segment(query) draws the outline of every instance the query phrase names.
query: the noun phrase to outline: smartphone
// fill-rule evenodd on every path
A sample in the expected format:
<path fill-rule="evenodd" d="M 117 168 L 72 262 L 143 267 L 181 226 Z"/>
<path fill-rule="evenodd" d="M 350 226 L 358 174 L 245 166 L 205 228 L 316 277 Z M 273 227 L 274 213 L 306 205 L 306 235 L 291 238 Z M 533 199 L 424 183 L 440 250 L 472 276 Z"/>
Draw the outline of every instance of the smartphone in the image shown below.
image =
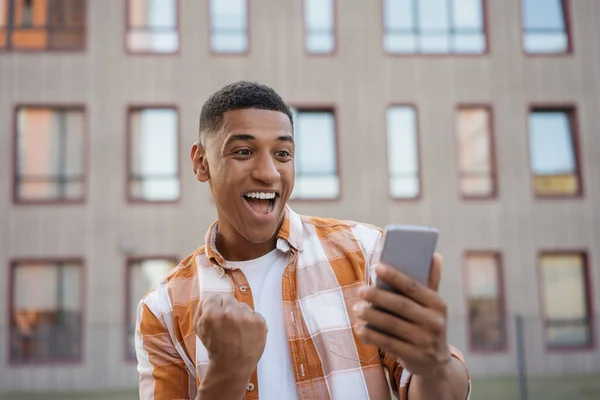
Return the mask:
<path fill-rule="evenodd" d="M 381 255 L 381 261 L 411 277 L 427 287 L 429 278 L 432 260 L 436 247 L 439 233 L 435 227 L 407 225 L 389 225 L 385 227 L 384 238 L 384 243 Z M 377 287 L 389 291 L 398 292 L 384 281 L 377 279 L 376 284 Z"/>

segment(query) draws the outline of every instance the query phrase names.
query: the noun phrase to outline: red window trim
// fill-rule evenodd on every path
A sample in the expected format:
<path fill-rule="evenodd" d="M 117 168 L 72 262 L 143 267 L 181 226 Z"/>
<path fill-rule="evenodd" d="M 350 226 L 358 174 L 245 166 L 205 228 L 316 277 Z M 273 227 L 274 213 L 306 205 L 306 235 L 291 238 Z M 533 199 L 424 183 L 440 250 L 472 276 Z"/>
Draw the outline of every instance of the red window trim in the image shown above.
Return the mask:
<path fill-rule="evenodd" d="M 526 116 L 526 141 L 529 173 L 530 185 L 534 198 L 538 200 L 560 200 L 579 199 L 585 197 L 584 179 L 582 171 L 582 166 L 580 146 L 580 140 L 578 118 L 577 108 L 575 104 L 571 103 L 532 103 L 529 107 Z M 531 163 L 531 148 L 529 124 L 530 114 L 536 111 L 552 111 L 565 112 L 569 115 L 571 132 L 571 136 L 579 186 L 578 192 L 574 194 L 556 194 L 548 195 L 538 194 L 533 183 L 534 176 Z"/>
<path fill-rule="evenodd" d="M 16 206 L 35 206 L 58 205 L 82 205 L 86 203 L 88 197 L 89 183 L 89 145 L 90 141 L 89 134 L 89 117 L 86 105 L 81 103 L 17 103 L 13 109 L 13 128 L 12 165 L 12 203 Z M 83 112 L 82 147 L 82 162 L 83 186 L 81 198 L 75 199 L 48 199 L 36 200 L 20 199 L 17 194 L 18 186 L 17 178 L 18 162 L 18 142 L 17 138 L 18 132 L 18 111 L 23 108 L 56 109 L 76 110 Z"/>
<path fill-rule="evenodd" d="M 74 256 L 67 256 L 63 257 L 40 257 L 14 258 L 9 261 L 9 277 L 8 300 L 7 325 L 9 328 L 7 348 L 7 364 L 12 367 L 21 368 L 28 368 L 34 366 L 61 366 L 82 365 L 85 359 L 85 343 L 86 308 L 87 300 L 85 287 L 86 279 L 86 266 L 85 261 L 82 257 Z M 62 361 L 51 360 L 34 362 L 21 362 L 11 359 L 10 353 L 10 344 L 12 341 L 12 311 L 14 307 L 14 301 L 15 287 L 13 283 L 15 276 L 15 271 L 19 264 L 30 263 L 49 263 L 50 264 L 63 263 L 71 263 L 80 265 L 80 288 L 81 310 L 81 321 L 80 325 L 81 333 L 80 349 L 81 348 L 79 357 L 75 359 Z"/>
<path fill-rule="evenodd" d="M 61 48 L 57 49 L 47 48 L 34 49 L 12 48 L 8 48 L 8 38 L 12 33 L 8 25 L 0 29 L 5 31 L 7 39 L 7 47 L 0 47 L 0 54 L 5 53 L 47 53 L 64 54 L 83 53 L 87 52 L 88 41 L 89 7 L 89 2 L 86 0 L 81 0 L 84 8 L 83 14 L 84 14 L 83 39 L 83 46 L 80 48 Z M 16 0 L 6 0 L 6 13 L 7 21 L 12 18 L 11 2 Z M 43 30 L 47 32 L 49 30 L 47 25 L 38 29 Z"/>
<path fill-rule="evenodd" d="M 304 51 L 306 56 L 311 57 L 335 57 L 338 52 L 338 25 L 339 15 L 338 17 L 339 7 L 338 0 L 331 0 L 333 3 L 333 39 L 334 43 L 332 51 L 327 53 L 313 53 L 307 50 L 307 38 L 308 30 L 306 25 L 305 4 L 306 0 L 302 0 L 302 29 L 303 45 Z"/>
<path fill-rule="evenodd" d="M 143 204 L 148 205 L 170 205 L 179 204 L 183 196 L 183 190 L 181 164 L 181 124 L 180 111 L 178 105 L 174 104 L 154 103 L 140 103 L 127 105 L 125 122 L 126 126 L 125 145 L 125 159 L 124 166 L 125 170 L 124 178 L 126 203 L 139 205 Z M 177 128 L 176 132 L 177 138 L 177 177 L 179 184 L 179 195 L 176 199 L 170 200 L 158 201 L 139 199 L 132 196 L 130 190 L 131 182 L 129 177 L 131 168 L 131 159 L 130 155 L 131 145 L 131 115 L 133 112 L 151 108 L 167 109 L 171 109 L 175 111 L 177 118 Z"/>
<path fill-rule="evenodd" d="M 597 345 L 595 311 L 593 297 L 593 288 L 589 257 L 589 253 L 587 249 L 579 249 L 575 248 L 570 250 L 564 249 L 541 250 L 538 252 L 536 273 L 537 271 L 538 291 L 538 297 L 540 302 L 541 328 L 544 346 L 546 352 L 555 353 L 569 353 L 583 351 L 595 350 Z M 586 304 L 588 312 L 590 335 L 591 340 L 589 344 L 580 346 L 554 346 L 549 343 L 545 331 L 545 298 L 542 284 L 541 259 L 545 256 L 563 256 L 565 255 L 579 255 L 583 257 L 584 277 L 585 281 L 584 286 L 584 290 L 586 290 Z"/>
<path fill-rule="evenodd" d="M 125 4 L 124 23 L 124 30 L 123 41 L 124 51 L 127 55 L 136 56 L 152 56 L 167 57 L 180 56 L 182 44 L 181 35 L 181 0 L 172 0 L 175 5 L 175 10 L 176 20 L 175 31 L 178 37 L 178 46 L 176 51 L 172 52 L 155 52 L 146 50 L 138 51 L 133 50 L 128 47 L 127 39 L 130 27 L 129 22 L 130 6 L 131 0 L 126 0 Z"/>
<path fill-rule="evenodd" d="M 504 275 L 504 268 L 502 252 L 497 250 L 468 250 L 463 253 L 462 267 L 464 284 L 465 290 L 463 290 L 467 312 L 465 322 L 467 326 L 469 352 L 476 354 L 498 354 L 507 352 L 509 350 L 508 337 L 508 322 L 506 308 L 506 303 Z M 496 258 L 496 262 L 498 277 L 497 286 L 499 293 L 498 299 L 500 303 L 500 314 L 502 322 L 502 346 L 494 349 L 482 349 L 475 346 L 472 339 L 472 329 L 468 313 L 469 307 L 470 294 L 468 290 L 469 276 L 469 272 L 467 266 L 467 259 L 472 256 L 490 256 Z"/>
<path fill-rule="evenodd" d="M 290 199 L 289 202 L 294 204 L 303 203 L 328 203 L 341 201 L 343 196 L 343 184 L 341 162 L 341 160 L 339 126 L 339 118 L 337 105 L 333 103 L 292 103 L 287 105 L 298 111 L 319 111 L 332 112 L 334 119 L 334 133 L 337 175 L 339 182 L 339 191 L 338 196 L 331 198 L 300 198 Z M 293 124 L 297 124 L 295 120 Z"/>
<path fill-rule="evenodd" d="M 456 108 L 456 117 L 458 117 L 460 111 L 464 109 L 473 108 L 479 108 L 484 109 L 488 112 L 489 118 L 489 140 L 490 142 L 488 155 L 490 160 L 492 185 L 492 190 L 490 194 L 485 196 L 469 195 L 463 193 L 460 188 L 461 173 L 460 166 L 460 143 L 458 139 L 458 131 L 455 132 L 456 154 L 457 159 L 458 187 L 459 196 L 465 201 L 475 201 L 496 200 L 499 194 L 498 183 L 498 174 L 496 154 L 495 132 L 494 125 L 494 115 L 492 106 L 490 104 L 482 103 L 459 103 Z M 455 124 L 455 131 L 457 128 Z"/>
<path fill-rule="evenodd" d="M 251 4 L 252 2 L 248 0 L 244 0 L 246 3 L 246 30 L 247 46 L 245 51 L 241 52 L 221 52 L 213 50 L 212 41 L 212 33 L 213 29 L 211 17 L 211 0 L 206 1 L 208 25 L 207 23 L 208 31 L 208 46 L 209 52 L 211 56 L 220 57 L 244 57 L 250 55 L 251 51 L 251 20 Z"/>
<path fill-rule="evenodd" d="M 385 108 L 384 112 L 385 130 L 385 140 L 386 146 L 385 157 L 387 176 L 386 186 L 387 190 L 387 194 L 390 199 L 395 202 L 417 202 L 423 200 L 423 186 L 422 149 L 421 140 L 420 113 L 417 104 L 408 102 L 394 102 L 388 104 Z M 391 193 L 389 184 L 391 177 L 391 172 L 389 166 L 390 159 L 387 151 L 389 140 L 388 138 L 389 134 L 389 128 L 387 120 L 387 113 L 391 107 L 409 107 L 413 109 L 415 113 L 416 128 L 417 162 L 418 172 L 417 174 L 419 191 L 417 196 L 413 197 L 394 197 Z"/>
<path fill-rule="evenodd" d="M 565 32 L 567 35 L 567 48 L 565 52 L 557 53 L 530 53 L 526 51 L 524 43 L 525 33 L 526 32 L 524 24 L 523 5 L 523 0 L 519 0 L 519 16 L 521 35 L 521 48 L 522 54 L 526 57 L 548 57 L 552 58 L 559 57 L 568 57 L 574 54 L 573 32 L 572 28 L 571 17 L 572 12 L 570 0 L 561 0 L 563 8 L 563 15 L 565 26 Z"/>
<path fill-rule="evenodd" d="M 490 36 L 488 22 L 487 11 L 488 9 L 487 0 L 481 0 L 482 8 L 482 19 L 483 27 L 482 32 L 485 36 L 485 50 L 481 53 L 401 53 L 390 53 L 386 51 L 384 43 L 386 31 L 385 22 L 385 8 L 384 4 L 385 0 L 379 1 L 380 7 L 381 29 L 381 41 L 380 43 L 383 55 L 389 57 L 407 57 L 420 58 L 418 57 L 427 58 L 448 57 L 471 58 L 483 57 L 490 54 Z"/>

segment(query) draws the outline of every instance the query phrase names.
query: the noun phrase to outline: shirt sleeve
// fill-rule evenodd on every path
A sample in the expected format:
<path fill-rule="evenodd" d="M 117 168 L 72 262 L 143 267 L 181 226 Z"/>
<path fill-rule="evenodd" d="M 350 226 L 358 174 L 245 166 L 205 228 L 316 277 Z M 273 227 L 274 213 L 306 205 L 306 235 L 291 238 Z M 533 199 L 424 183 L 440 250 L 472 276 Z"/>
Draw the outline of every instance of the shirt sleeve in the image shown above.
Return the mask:
<path fill-rule="evenodd" d="M 166 326 L 150 309 L 142 300 L 138 307 L 135 337 L 135 344 L 139 375 L 139 392 L 140 400 L 167 399 L 192 399 L 194 394 L 189 391 L 196 383 L 190 377 L 184 362 L 174 346 Z"/>
<path fill-rule="evenodd" d="M 404 369 L 398 359 L 385 351 L 379 350 L 381 364 L 388 370 L 390 379 L 390 384 L 393 394 L 400 400 L 408 400 L 407 394 L 409 385 L 412 375 L 408 370 Z M 383 246 L 383 231 L 378 228 L 373 228 L 377 231 L 376 239 L 373 246 L 367 249 L 367 258 L 366 279 L 369 284 L 373 284 L 376 279 L 376 274 L 374 268 L 380 259 Z M 468 392 L 465 400 L 470 400 L 471 386 L 471 381 L 469 371 L 463 356 L 461 352 L 450 344 L 451 355 L 462 362 L 466 369 L 469 377 L 468 386 Z"/>

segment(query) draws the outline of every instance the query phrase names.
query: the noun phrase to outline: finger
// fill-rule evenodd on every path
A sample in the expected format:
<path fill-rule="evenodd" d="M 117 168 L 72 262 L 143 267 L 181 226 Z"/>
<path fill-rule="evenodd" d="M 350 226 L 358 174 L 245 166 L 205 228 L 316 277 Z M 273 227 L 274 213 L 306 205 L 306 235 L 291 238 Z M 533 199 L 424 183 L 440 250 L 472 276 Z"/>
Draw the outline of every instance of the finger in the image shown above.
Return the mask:
<path fill-rule="evenodd" d="M 374 328 L 379 331 L 388 334 L 392 336 L 414 344 L 420 344 L 425 336 L 421 334 L 421 330 L 418 325 L 413 324 L 404 319 L 399 318 L 393 315 L 376 309 L 365 304 L 359 304 L 355 309 L 356 315 L 361 321 L 367 323 L 369 327 Z"/>
<path fill-rule="evenodd" d="M 428 287 L 436 292 L 438 292 L 439 285 L 441 280 L 441 275 L 443 258 L 439 253 L 435 253 L 432 259 L 429 278 L 428 283 Z"/>
<path fill-rule="evenodd" d="M 236 298 L 232 295 L 222 295 L 222 308 L 223 308 L 225 312 L 230 312 L 238 308 L 239 307 L 239 303 Z"/>
<path fill-rule="evenodd" d="M 433 329 L 437 329 L 439 325 L 444 323 L 443 319 L 440 313 L 426 307 L 401 294 L 393 293 L 386 290 L 379 289 L 370 285 L 369 287 L 363 287 L 359 293 L 362 298 L 371 303 L 373 307 L 389 312 L 399 317 L 401 317 L 418 324 L 432 327 Z"/>
<path fill-rule="evenodd" d="M 423 285 L 407 275 L 383 263 L 376 266 L 377 278 L 381 279 L 400 292 L 405 296 L 425 306 L 437 309 L 441 309 L 444 302 L 435 291 Z"/>
<path fill-rule="evenodd" d="M 372 329 L 365 325 L 358 325 L 355 329 L 357 335 L 364 343 L 374 345 L 380 349 L 391 353 L 402 359 L 409 359 L 417 353 L 413 345 L 406 342 L 400 339 L 398 339 Z"/>

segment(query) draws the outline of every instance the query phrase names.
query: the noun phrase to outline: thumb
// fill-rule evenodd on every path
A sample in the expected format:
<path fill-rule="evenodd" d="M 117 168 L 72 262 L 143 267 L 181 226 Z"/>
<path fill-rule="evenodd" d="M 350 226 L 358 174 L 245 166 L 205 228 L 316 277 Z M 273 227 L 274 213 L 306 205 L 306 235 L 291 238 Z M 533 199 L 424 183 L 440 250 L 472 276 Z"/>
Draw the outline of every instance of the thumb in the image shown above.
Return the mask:
<path fill-rule="evenodd" d="M 435 253 L 432 259 L 428 284 L 429 288 L 437 292 L 438 290 L 441 279 L 442 261 L 442 257 L 439 253 Z"/>

